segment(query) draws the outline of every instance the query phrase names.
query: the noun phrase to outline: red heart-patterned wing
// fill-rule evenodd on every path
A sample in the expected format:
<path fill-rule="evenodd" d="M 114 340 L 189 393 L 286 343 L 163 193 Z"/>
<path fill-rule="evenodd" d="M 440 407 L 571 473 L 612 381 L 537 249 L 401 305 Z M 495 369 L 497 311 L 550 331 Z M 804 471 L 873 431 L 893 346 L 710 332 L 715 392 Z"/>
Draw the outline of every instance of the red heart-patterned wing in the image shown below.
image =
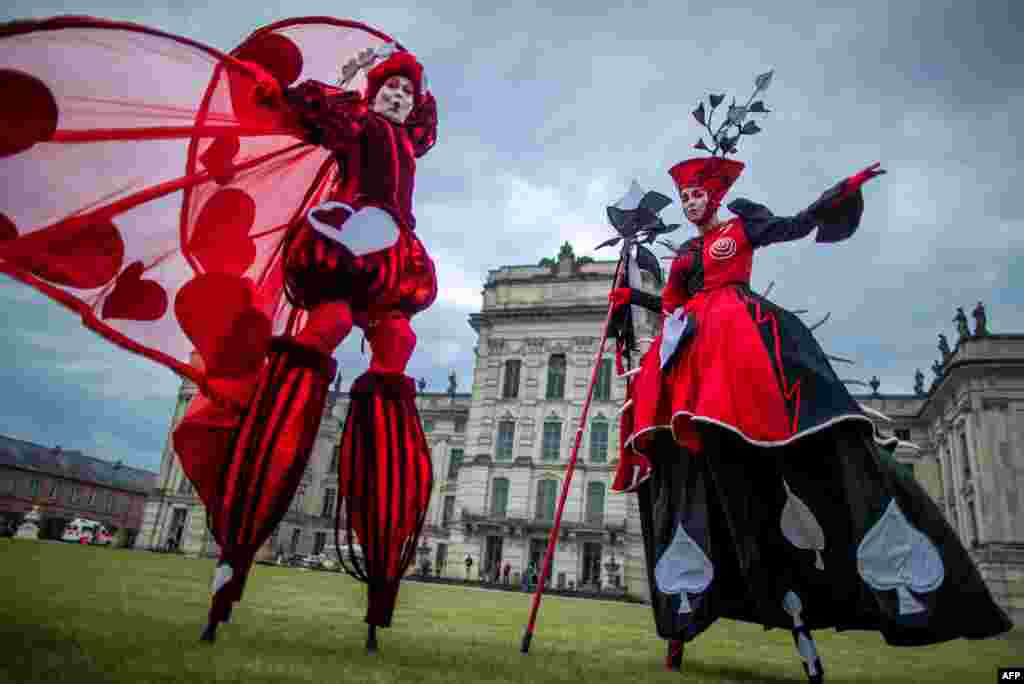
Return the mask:
<path fill-rule="evenodd" d="M 0 271 L 32 286 L 81 315 L 84 324 L 118 345 L 155 360 L 209 388 L 204 373 L 231 376 L 261 364 L 267 338 L 301 323 L 283 295 L 281 248 L 290 223 L 320 201 L 338 177 L 327 150 L 306 143 L 294 115 L 273 92 L 306 79 L 333 82 L 340 65 L 363 50 L 392 42 L 389 37 L 359 23 L 323 18 L 294 18 L 257 30 L 230 55 L 191 40 L 140 25 L 86 17 L 59 17 L 0 24 L 0 188 Z M 205 372 L 188 363 L 194 349 L 204 355 Z M 363 75 L 350 85 L 363 87 Z"/>

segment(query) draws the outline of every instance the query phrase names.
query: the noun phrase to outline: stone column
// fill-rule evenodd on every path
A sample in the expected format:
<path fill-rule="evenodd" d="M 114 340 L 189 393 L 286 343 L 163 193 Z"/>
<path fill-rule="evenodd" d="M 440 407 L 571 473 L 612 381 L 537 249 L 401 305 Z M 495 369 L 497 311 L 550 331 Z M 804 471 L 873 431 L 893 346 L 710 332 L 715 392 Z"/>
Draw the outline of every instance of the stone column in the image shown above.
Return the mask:
<path fill-rule="evenodd" d="M 979 456 L 977 452 L 979 447 L 978 434 L 975 430 L 974 419 L 978 415 L 975 411 L 976 407 L 970 406 L 965 409 L 964 426 L 967 448 L 966 457 L 972 472 L 971 482 L 969 487 L 970 496 L 967 502 L 974 525 L 971 531 L 979 545 L 988 540 L 984 530 L 984 506 L 981 494 L 984 475 L 980 466 Z"/>
<path fill-rule="evenodd" d="M 946 502 L 946 479 L 942 455 L 943 446 L 935 442 L 935 450 L 932 456 L 936 464 L 936 469 L 938 477 L 938 494 L 937 499 L 941 510 L 946 514 L 947 507 Z"/>
<path fill-rule="evenodd" d="M 950 425 L 945 431 L 946 449 L 945 447 L 946 472 L 949 476 L 947 483 L 951 485 L 946 492 L 946 503 L 952 506 L 952 517 L 950 521 L 962 543 L 967 539 L 964 532 L 964 513 L 959 496 L 959 491 L 963 485 L 961 471 L 956 466 L 958 448 L 956 444 L 955 432 Z"/>

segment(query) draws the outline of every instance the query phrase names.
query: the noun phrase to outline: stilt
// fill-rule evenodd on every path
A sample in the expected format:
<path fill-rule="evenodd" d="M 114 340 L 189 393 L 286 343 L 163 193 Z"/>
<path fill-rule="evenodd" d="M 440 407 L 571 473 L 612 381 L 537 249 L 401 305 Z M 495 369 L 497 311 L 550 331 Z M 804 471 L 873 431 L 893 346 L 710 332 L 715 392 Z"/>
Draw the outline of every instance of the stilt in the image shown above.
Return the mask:
<path fill-rule="evenodd" d="M 370 371 L 355 379 L 350 390 L 351 403 L 339 446 L 339 514 L 336 518 L 336 530 L 339 546 L 360 546 L 361 553 L 345 566 L 347 572 L 368 585 L 366 624 L 370 625 L 366 648 L 370 653 L 377 650 L 376 627 L 390 627 L 401 581 L 413 560 L 428 508 L 433 479 L 429 450 L 415 403 L 415 385 L 411 377 Z M 340 511 L 345 513 L 343 524 Z"/>
<path fill-rule="evenodd" d="M 213 622 L 206 625 L 201 635 L 200 640 L 202 642 L 206 642 L 211 643 L 215 642 L 216 638 L 217 623 Z"/>
<path fill-rule="evenodd" d="M 223 492 L 208 505 L 212 528 L 231 543 L 223 544 L 214 579 L 207 625 L 201 636 L 201 641 L 214 642 L 218 624 L 229 622 L 234 604 L 240 600 L 257 551 L 283 516 L 305 469 L 325 406 L 329 382 L 333 378 L 336 363 L 326 354 L 286 338 L 273 338 L 253 400 L 228 448 L 230 454 L 218 474 L 217 485 Z"/>
<path fill-rule="evenodd" d="M 684 650 L 684 641 L 676 639 L 672 639 L 668 641 L 668 651 L 665 663 L 666 669 L 670 671 L 681 671 L 682 662 Z"/>
<path fill-rule="evenodd" d="M 788 591 L 783 599 L 783 606 L 787 613 L 793 618 L 794 625 L 791 631 L 794 639 L 794 643 L 803 662 L 803 668 L 810 684 L 822 684 L 824 680 L 824 668 L 816 650 L 816 646 L 810 631 L 802 621 L 802 604 L 798 596 L 793 591 Z"/>

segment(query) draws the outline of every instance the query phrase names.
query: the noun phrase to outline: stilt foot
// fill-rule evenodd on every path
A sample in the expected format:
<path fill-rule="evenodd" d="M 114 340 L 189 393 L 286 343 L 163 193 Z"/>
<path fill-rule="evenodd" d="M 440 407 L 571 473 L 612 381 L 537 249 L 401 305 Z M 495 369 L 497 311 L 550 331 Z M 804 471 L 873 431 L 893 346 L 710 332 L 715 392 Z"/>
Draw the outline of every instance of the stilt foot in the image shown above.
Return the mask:
<path fill-rule="evenodd" d="M 668 651 L 665 662 L 666 669 L 670 671 L 681 671 L 684 643 L 682 640 L 670 640 L 668 643 Z"/>
<path fill-rule="evenodd" d="M 376 653 L 378 650 L 378 644 L 376 636 L 376 625 L 369 625 L 368 634 L 366 645 L 367 651 L 369 653 Z"/>
<path fill-rule="evenodd" d="M 216 631 L 217 627 L 216 623 L 211 623 L 206 625 L 200 637 L 200 641 L 212 643 L 216 641 Z"/>

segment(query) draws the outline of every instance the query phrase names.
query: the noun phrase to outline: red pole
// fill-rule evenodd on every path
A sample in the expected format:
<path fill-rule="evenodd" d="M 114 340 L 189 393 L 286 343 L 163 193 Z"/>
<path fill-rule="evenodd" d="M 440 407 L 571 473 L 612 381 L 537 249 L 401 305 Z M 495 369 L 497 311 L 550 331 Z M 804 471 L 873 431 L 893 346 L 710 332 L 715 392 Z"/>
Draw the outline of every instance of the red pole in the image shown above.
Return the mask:
<path fill-rule="evenodd" d="M 587 393 L 573 447 L 568 464 L 545 555 L 543 567 L 533 599 L 529 619 L 521 644 L 521 653 L 528 653 L 546 580 L 548 576 L 566 499 L 570 486 L 584 429 L 601 360 L 608 335 L 609 327 L 614 310 L 614 304 L 610 302 Z M 620 286 L 623 274 L 623 267 L 628 254 L 630 242 L 627 240 L 623 246 L 622 253 L 613 282 L 613 289 Z"/>

